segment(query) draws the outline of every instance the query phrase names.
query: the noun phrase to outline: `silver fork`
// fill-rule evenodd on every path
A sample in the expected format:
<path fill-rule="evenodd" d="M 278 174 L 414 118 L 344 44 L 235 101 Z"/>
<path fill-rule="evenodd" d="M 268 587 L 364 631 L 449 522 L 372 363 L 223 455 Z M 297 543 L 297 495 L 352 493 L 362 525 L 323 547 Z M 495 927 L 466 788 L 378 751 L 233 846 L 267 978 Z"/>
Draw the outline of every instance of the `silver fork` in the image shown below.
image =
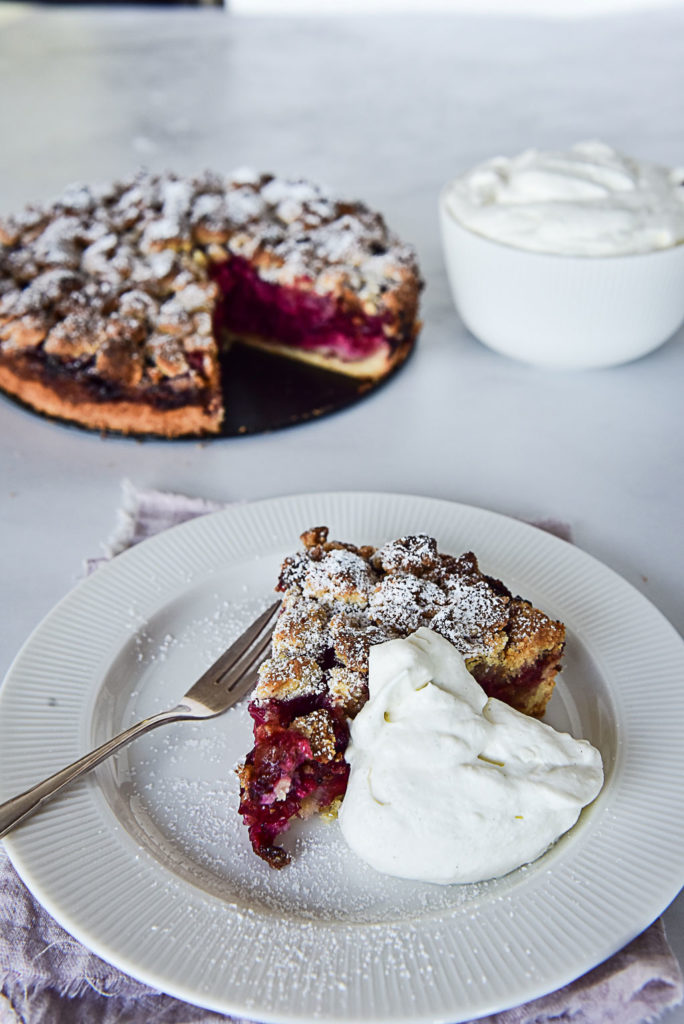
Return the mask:
<path fill-rule="evenodd" d="M 269 647 L 274 619 L 281 604 L 278 600 L 256 619 L 248 628 L 202 675 L 181 699 L 177 706 L 140 721 L 75 762 L 19 795 L 0 805 L 0 837 L 6 834 L 69 784 L 93 768 L 135 738 L 163 724 L 183 720 L 212 718 L 222 713 L 239 701 L 255 684 L 258 667 Z"/>

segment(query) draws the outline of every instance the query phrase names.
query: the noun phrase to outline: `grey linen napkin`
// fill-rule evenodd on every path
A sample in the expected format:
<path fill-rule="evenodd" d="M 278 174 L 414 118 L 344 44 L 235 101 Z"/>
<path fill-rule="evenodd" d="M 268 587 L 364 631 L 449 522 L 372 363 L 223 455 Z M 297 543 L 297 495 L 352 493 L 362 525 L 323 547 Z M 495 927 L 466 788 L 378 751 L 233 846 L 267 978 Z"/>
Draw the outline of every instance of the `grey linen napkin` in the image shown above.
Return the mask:
<path fill-rule="evenodd" d="M 190 1005 L 144 986 L 92 954 L 59 926 L 29 894 L 0 847 L 0 1024 L 207 1024 L 235 1020 Z M 564 1021 L 576 1024 L 640 1024 L 657 1020 L 665 1010 L 679 1004 L 684 996 L 682 973 L 667 941 L 662 921 L 657 921 L 621 951 L 566 987 L 525 1005 L 482 1019 L 482 1024 L 549 1024 Z M 218 509 L 218 505 L 200 499 L 156 491 L 137 491 L 131 484 L 124 484 L 124 500 L 115 534 L 107 546 L 107 557 L 166 528 Z M 564 524 L 540 523 L 543 527 L 568 539 L 569 534 Z M 88 571 L 94 571 L 105 558 L 89 560 Z"/>

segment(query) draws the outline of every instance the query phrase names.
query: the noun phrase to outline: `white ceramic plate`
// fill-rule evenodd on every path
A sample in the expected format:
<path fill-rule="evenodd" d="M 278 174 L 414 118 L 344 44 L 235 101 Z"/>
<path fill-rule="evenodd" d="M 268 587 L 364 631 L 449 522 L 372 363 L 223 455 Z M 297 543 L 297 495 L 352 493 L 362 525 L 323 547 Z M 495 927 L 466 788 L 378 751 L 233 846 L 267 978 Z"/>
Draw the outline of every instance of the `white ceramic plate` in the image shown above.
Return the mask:
<path fill-rule="evenodd" d="M 289 835 L 294 864 L 277 873 L 252 854 L 237 814 L 237 782 L 231 768 L 250 745 L 249 719 L 243 706 L 211 722 L 161 727 L 50 804 L 6 840 L 9 854 L 31 891 L 68 930 L 105 959 L 154 987 L 209 1008 L 268 1021 L 461 1021 L 523 1002 L 568 982 L 619 949 L 653 920 L 676 895 L 684 877 L 684 686 L 684 644 L 655 608 L 617 575 L 574 547 L 530 526 L 483 510 L 426 498 L 375 494 L 323 494 L 276 499 L 229 509 L 171 530 L 118 557 L 68 595 L 30 638 L 9 673 L 0 698 L 0 798 L 7 799 L 136 719 L 170 705 L 268 600 L 282 556 L 296 548 L 301 530 L 325 522 L 340 539 L 378 544 L 407 532 L 430 532 L 445 551 L 475 550 L 483 568 L 567 624 L 567 663 L 546 717 L 554 725 L 590 739 L 603 752 L 606 786 L 572 831 L 539 861 L 502 879 L 479 885 L 437 887 L 377 875 L 348 852 L 335 824 L 309 823 Z"/>

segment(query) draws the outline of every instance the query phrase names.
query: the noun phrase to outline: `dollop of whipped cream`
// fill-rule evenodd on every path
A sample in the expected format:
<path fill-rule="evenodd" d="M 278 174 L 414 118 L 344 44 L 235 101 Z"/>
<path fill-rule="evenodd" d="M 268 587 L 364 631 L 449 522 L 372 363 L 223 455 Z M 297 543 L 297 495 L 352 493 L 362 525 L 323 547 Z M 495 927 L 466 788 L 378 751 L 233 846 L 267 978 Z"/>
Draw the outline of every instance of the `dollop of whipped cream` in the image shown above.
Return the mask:
<path fill-rule="evenodd" d="M 622 255 L 668 248 L 684 242 L 684 170 L 667 168 L 623 155 L 600 141 L 589 141 L 576 144 L 564 152 L 543 152 L 532 149 L 512 158 L 497 156 L 455 180 L 446 191 L 448 209 L 461 224 L 486 237 L 518 248 L 554 254 L 589 256 Z"/>
<path fill-rule="evenodd" d="M 407 638 L 389 641 L 370 648 L 370 698 L 351 725 L 351 743 L 346 755 L 352 769 L 339 816 L 342 833 L 353 851 L 378 871 L 391 875 L 441 884 L 475 882 L 500 876 L 538 857 L 576 822 L 582 808 L 596 798 L 604 781 L 601 754 L 587 741 L 578 740 L 487 696 L 467 670 L 463 658 L 447 640 L 423 626 Z"/>

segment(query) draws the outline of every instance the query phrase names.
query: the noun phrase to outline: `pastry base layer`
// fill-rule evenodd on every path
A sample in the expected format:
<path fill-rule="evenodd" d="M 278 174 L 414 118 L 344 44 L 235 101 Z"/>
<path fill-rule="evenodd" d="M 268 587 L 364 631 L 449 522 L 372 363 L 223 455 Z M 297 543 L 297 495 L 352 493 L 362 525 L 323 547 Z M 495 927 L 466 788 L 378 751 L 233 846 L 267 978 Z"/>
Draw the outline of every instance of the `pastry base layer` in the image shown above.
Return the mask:
<path fill-rule="evenodd" d="M 191 435 L 214 434 L 218 432 L 223 418 L 222 402 L 217 380 L 214 397 L 208 398 L 206 405 L 198 403 L 181 405 L 175 408 L 161 408 L 145 402 L 142 397 L 135 400 L 120 398 L 109 400 L 94 400 L 86 386 L 73 379 L 56 376 L 54 381 L 46 382 L 38 370 L 26 365 L 19 357 L 14 365 L 8 361 L 0 362 L 0 388 L 27 406 L 45 415 L 74 423 L 89 429 L 128 434 L 153 434 L 169 438 Z"/>
<path fill-rule="evenodd" d="M 353 361 L 344 360 L 336 356 L 311 349 L 301 349 L 253 335 L 236 334 L 228 332 L 229 339 L 233 342 L 240 343 L 256 349 L 360 380 L 365 379 L 375 381 L 387 375 L 404 361 L 412 350 L 415 339 L 415 334 L 394 349 L 388 344 L 383 346 L 366 358 Z"/>

